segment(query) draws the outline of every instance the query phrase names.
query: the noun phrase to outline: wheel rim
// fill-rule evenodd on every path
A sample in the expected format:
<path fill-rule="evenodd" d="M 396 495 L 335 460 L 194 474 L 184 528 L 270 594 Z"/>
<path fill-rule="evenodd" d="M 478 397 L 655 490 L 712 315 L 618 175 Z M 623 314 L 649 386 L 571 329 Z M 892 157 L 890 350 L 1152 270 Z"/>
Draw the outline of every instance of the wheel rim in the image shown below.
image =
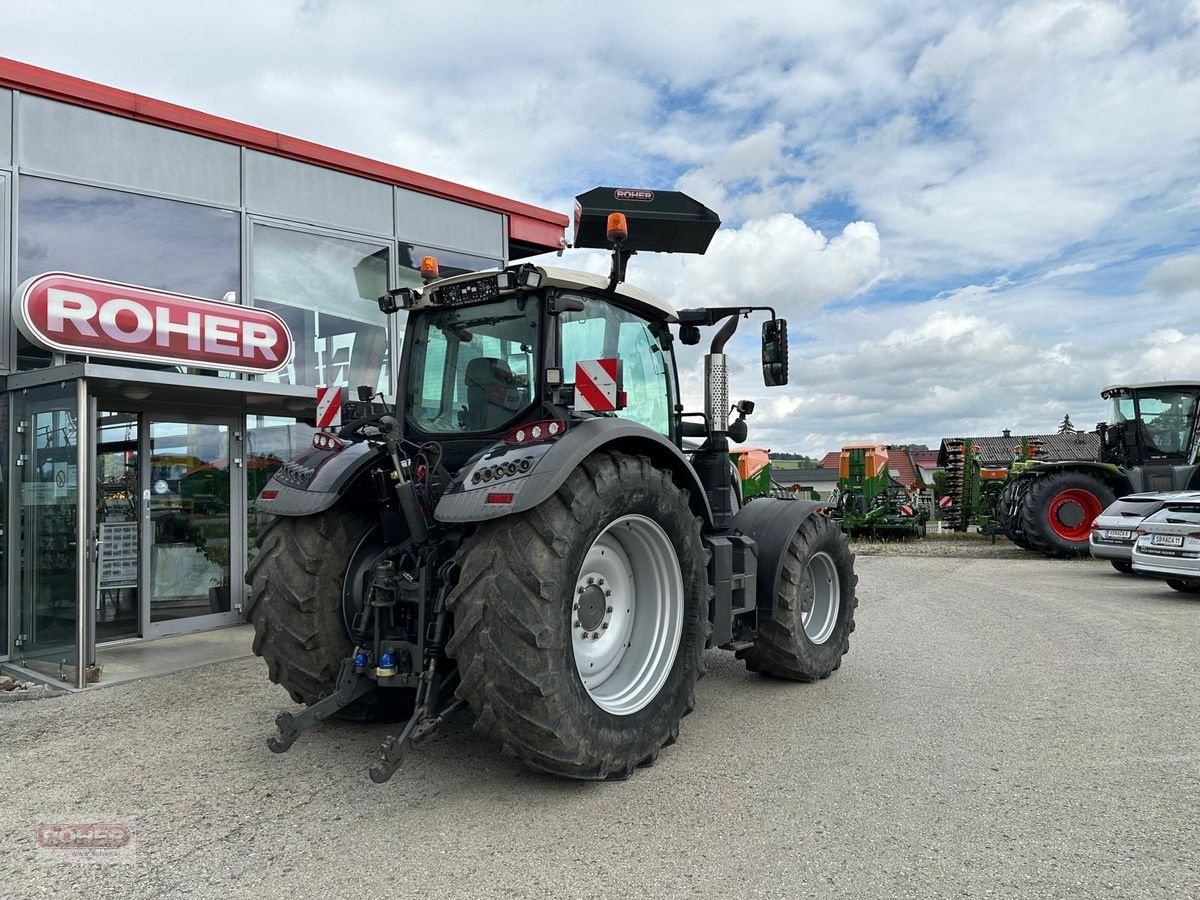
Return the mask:
<path fill-rule="evenodd" d="M 661 690 L 674 663 L 683 627 L 684 590 L 678 557 L 669 537 L 658 523 L 641 515 L 627 515 L 614 520 L 598 535 L 585 556 L 573 593 L 571 621 L 572 645 L 575 664 L 588 695 L 597 706 L 613 715 L 630 715 L 647 706 Z"/>
<path fill-rule="evenodd" d="M 815 646 L 826 643 L 836 627 L 840 606 L 840 581 L 836 567 L 830 555 L 822 551 L 812 554 L 805 567 L 802 601 L 801 622 L 807 637 Z"/>
<path fill-rule="evenodd" d="M 1072 488 L 1061 491 L 1051 500 L 1048 510 L 1049 524 L 1056 535 L 1065 540 L 1075 542 L 1088 540 L 1091 523 L 1103 511 L 1100 502 L 1092 493 L 1083 489 Z"/>

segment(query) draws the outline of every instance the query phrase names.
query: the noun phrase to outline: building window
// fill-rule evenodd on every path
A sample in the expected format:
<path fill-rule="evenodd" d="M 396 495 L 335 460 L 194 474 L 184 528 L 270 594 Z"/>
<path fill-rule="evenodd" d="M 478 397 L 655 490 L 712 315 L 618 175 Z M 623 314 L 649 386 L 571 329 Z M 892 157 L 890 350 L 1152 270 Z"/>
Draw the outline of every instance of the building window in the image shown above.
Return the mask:
<path fill-rule="evenodd" d="M 62 271 L 212 299 L 235 300 L 240 281 L 239 216 L 233 211 L 24 175 L 19 182 L 17 282 L 51 271 Z M 21 367 L 45 365 L 48 354 L 20 339 L 18 355 Z"/>
<path fill-rule="evenodd" d="M 353 388 L 365 384 L 388 394 L 387 318 L 378 310 L 377 298 L 387 292 L 389 253 L 387 246 L 256 224 L 253 231 L 252 287 L 254 304 L 280 315 L 292 331 L 296 351 L 290 367 L 263 380 L 309 386 L 337 385 Z"/>
<path fill-rule="evenodd" d="M 440 278 L 498 267 L 502 264 L 498 259 L 472 255 L 421 245 L 402 243 L 399 246 L 399 286 L 418 288 L 423 287 L 419 272 L 421 261 L 425 256 L 433 256 L 438 260 Z"/>

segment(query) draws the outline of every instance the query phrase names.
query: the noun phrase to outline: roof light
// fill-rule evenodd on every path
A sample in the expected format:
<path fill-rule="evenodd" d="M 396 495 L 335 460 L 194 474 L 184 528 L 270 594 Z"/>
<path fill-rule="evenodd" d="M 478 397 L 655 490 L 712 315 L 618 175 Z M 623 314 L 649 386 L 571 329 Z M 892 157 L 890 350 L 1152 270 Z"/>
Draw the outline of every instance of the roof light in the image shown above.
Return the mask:
<path fill-rule="evenodd" d="M 519 279 L 522 287 L 528 289 L 535 289 L 540 287 L 543 275 L 542 271 L 530 264 L 526 264 L 521 269 L 519 273 Z"/>
<path fill-rule="evenodd" d="M 508 270 L 503 270 L 496 274 L 496 282 L 499 290 L 513 290 L 516 286 L 514 273 Z"/>
<path fill-rule="evenodd" d="M 436 257 L 432 256 L 426 256 L 422 258 L 420 266 L 420 276 L 426 282 L 434 280 L 439 277 L 439 269 Z"/>
<path fill-rule="evenodd" d="M 625 241 L 628 237 L 628 228 L 625 214 L 618 212 L 609 213 L 607 220 L 607 238 L 610 243 L 620 243 Z"/>
<path fill-rule="evenodd" d="M 505 443 L 512 445 L 521 445 L 538 443 L 559 438 L 569 429 L 566 422 L 558 420 L 542 420 L 517 427 L 508 433 L 504 439 Z"/>

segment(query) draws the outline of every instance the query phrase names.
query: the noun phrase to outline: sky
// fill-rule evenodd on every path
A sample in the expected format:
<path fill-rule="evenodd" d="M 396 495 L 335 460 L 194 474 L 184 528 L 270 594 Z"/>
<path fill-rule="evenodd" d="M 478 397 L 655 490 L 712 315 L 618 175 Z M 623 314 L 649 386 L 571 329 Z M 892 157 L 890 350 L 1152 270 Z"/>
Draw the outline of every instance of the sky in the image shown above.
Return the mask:
<path fill-rule="evenodd" d="M 817 455 L 855 441 L 930 444 L 948 436 L 1053 432 L 1066 414 L 1082 429 L 1105 418 L 1099 388 L 1115 381 L 1200 379 L 1200 0 L 989 2 L 668 2 L 442 2 L 435 6 L 364 0 L 210 0 L 202 5 L 114 0 L 103 3 L 0 0 L 0 54 L 354 152 L 568 213 L 575 195 L 599 185 L 683 190 L 717 212 L 723 223 L 705 256 L 639 254 L 629 265 L 629 279 L 677 305 L 772 305 L 789 320 L 792 377 L 787 387 L 765 388 L 757 365 L 759 321 L 745 323 L 729 347 L 733 397 L 756 400 L 750 444 Z M 680 359 L 687 408 L 702 407 L 701 359 L 691 350 Z M 607 272 L 603 253 L 570 249 L 558 263 Z"/>

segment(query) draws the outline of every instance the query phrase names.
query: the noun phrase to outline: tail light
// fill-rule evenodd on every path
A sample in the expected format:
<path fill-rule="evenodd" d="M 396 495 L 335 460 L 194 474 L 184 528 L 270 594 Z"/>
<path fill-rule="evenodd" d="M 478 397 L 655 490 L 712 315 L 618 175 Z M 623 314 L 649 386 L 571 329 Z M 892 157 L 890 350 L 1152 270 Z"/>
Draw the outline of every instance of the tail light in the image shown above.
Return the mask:
<path fill-rule="evenodd" d="M 1097 530 L 1101 530 L 1101 527 L 1099 523 L 1099 518 L 1101 517 L 1096 517 L 1091 524 L 1090 528 L 1094 531 Z"/>
<path fill-rule="evenodd" d="M 554 420 L 542 420 L 514 428 L 504 437 L 504 442 L 511 445 L 528 445 L 556 439 L 566 433 L 568 427 L 566 421 Z"/>

